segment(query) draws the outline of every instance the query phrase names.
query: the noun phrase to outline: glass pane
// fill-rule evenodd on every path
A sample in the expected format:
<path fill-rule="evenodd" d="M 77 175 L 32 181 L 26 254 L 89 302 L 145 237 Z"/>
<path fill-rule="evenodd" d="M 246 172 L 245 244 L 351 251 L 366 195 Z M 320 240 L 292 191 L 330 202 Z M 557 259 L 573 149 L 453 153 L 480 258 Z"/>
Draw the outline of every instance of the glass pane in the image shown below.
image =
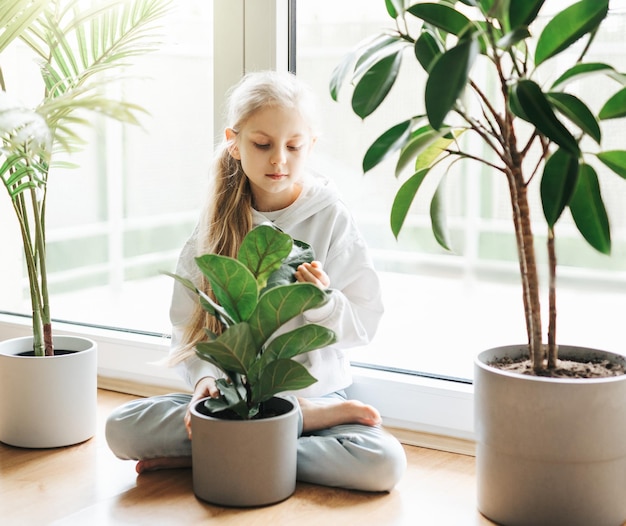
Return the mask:
<path fill-rule="evenodd" d="M 352 360 L 387 367 L 419 371 L 441 377 L 472 378 L 472 357 L 481 350 L 498 345 L 526 342 L 526 337 L 508 195 L 505 180 L 499 184 L 492 172 L 467 163 L 464 174 L 455 169 L 450 175 L 446 200 L 454 253 L 446 253 L 437 245 L 431 232 L 429 214 L 430 198 L 439 180 L 435 177 L 425 182 L 397 241 L 390 232 L 389 217 L 393 196 L 406 177 L 394 178 L 395 158 L 385 162 L 364 175 L 360 164 L 369 145 L 388 128 L 424 111 L 423 104 L 424 73 L 407 49 L 401 73 L 387 101 L 363 122 L 350 110 L 351 86 L 343 85 L 338 104 L 330 98 L 328 85 L 334 68 L 355 44 L 385 28 L 393 29 L 393 21 L 387 14 L 384 0 L 317 1 L 297 4 L 297 74 L 317 90 L 322 107 L 324 133 L 317 145 L 317 167 L 336 181 L 370 245 L 384 285 L 386 314 L 374 344 L 353 353 Z M 594 252 L 579 236 L 570 217 L 564 218 L 557 227 L 560 268 L 559 339 L 561 343 L 584 345 L 622 352 L 617 316 L 626 308 L 626 212 L 620 204 L 625 182 L 596 163 L 612 225 L 613 253 L 611 259 Z M 588 61 L 608 61 L 622 72 L 626 65 L 623 49 L 626 24 L 626 13 L 615 11 L 594 43 L 594 55 L 588 55 Z M 604 127 L 605 149 L 623 148 L 626 131 L 609 123 Z M 580 85 L 580 90 L 593 91 L 598 109 L 614 86 Z M 541 222 L 534 227 L 539 235 L 546 229 Z M 543 243 L 537 249 L 545 261 Z M 541 207 L 535 195 L 533 207 Z"/>
<path fill-rule="evenodd" d="M 50 175 L 48 206 L 48 244 L 53 318 L 159 333 L 169 332 L 168 309 L 173 280 L 160 274 L 159 270 L 173 270 L 179 252 L 196 221 L 212 152 L 213 94 L 212 3 L 201 0 L 190 0 L 185 2 L 173 2 L 165 23 L 165 42 L 157 52 L 140 58 L 127 72 L 128 79 L 118 89 L 128 101 L 141 105 L 148 113 L 141 118 L 141 127 L 125 126 L 98 118 L 93 129 L 81 130 L 88 142 L 88 148 L 71 159 L 78 169 L 58 170 Z M 28 313 L 30 309 L 25 278 L 20 284 L 10 272 L 2 272 L 0 309 Z M 33 58 L 20 48 L 16 61 L 34 68 Z M 0 204 L 0 216 L 4 217 L 8 204 L 6 200 Z M 19 242 L 16 236 L 11 241 L 19 258 Z M 20 268 L 14 260 L 11 269 Z"/>

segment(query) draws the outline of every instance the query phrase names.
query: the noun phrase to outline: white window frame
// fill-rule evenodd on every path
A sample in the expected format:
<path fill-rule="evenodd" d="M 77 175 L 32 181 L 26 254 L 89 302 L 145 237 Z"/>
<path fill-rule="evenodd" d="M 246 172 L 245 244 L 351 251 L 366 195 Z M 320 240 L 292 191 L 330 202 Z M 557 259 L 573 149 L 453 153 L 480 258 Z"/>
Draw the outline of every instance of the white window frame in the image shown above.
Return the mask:
<path fill-rule="evenodd" d="M 349 391 L 350 396 L 375 406 L 381 412 L 385 426 L 396 429 L 405 442 L 471 453 L 473 437 L 473 389 L 471 385 L 392 372 L 353 367 L 354 384 Z M 288 0 L 214 0 L 214 79 L 216 109 L 223 108 L 225 92 L 240 78 L 242 73 L 260 69 L 288 69 L 287 33 Z M 190 390 L 174 371 L 161 364 L 168 354 L 169 338 L 101 328 L 55 322 L 54 333 L 89 337 L 98 343 L 98 370 L 100 387 L 143 395 L 152 395 L 166 392 Z M 30 319 L 18 315 L 0 314 L 0 340 L 31 335 Z M 223 130 L 222 111 L 215 111 L 215 137 L 219 137 Z M 442 436 L 457 440 L 441 442 L 436 437 Z"/>

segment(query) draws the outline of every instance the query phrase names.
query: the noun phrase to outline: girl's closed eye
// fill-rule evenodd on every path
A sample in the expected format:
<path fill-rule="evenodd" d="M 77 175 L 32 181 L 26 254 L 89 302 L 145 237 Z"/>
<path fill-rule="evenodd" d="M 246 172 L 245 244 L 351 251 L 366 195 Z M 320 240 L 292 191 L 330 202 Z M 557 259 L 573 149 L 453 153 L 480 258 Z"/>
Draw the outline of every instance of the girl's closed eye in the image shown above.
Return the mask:
<path fill-rule="evenodd" d="M 258 143 L 254 142 L 253 145 L 254 143 L 255 148 L 262 150 L 267 150 L 270 146 L 270 144 L 268 143 Z"/>

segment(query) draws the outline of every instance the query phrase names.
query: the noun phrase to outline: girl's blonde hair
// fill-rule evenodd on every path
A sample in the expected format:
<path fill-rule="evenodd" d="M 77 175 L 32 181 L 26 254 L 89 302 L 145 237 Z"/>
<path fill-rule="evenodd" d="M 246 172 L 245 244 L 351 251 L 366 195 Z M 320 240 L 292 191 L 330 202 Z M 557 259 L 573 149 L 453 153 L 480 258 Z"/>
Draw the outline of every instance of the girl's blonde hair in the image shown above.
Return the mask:
<path fill-rule="evenodd" d="M 252 194 L 248 179 L 242 169 L 240 161 L 230 155 L 229 150 L 233 144 L 225 139 L 216 150 L 211 172 L 212 186 L 205 206 L 200 218 L 197 235 L 197 255 L 211 253 L 235 257 L 243 239 L 253 226 L 252 213 Z M 295 75 L 285 72 L 266 71 L 246 74 L 229 92 L 226 127 L 238 132 L 252 115 L 264 108 L 275 107 L 296 110 L 309 125 L 311 136 L 317 136 L 315 97 L 308 87 L 296 79 Z M 195 353 L 195 345 L 206 338 L 205 328 L 216 334 L 220 334 L 222 330 L 221 324 L 197 303 L 190 322 L 185 328 L 180 344 L 172 353 L 172 364 L 180 363 Z M 209 284 L 204 277 L 197 286 L 213 297 Z"/>

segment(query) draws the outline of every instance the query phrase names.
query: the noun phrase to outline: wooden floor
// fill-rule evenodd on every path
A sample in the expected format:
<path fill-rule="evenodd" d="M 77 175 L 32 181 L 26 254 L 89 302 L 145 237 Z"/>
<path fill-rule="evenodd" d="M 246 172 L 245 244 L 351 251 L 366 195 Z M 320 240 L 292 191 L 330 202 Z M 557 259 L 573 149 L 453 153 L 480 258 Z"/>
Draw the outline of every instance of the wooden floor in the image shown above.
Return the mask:
<path fill-rule="evenodd" d="M 111 409 L 133 397 L 110 391 L 99 391 L 99 428 L 96 436 L 85 443 L 73 447 L 48 450 L 32 450 L 15 448 L 0 444 L 0 524 L 4 526 L 74 525 L 79 526 L 122 525 L 197 525 L 202 524 L 258 526 L 309 525 L 362 525 L 391 526 L 395 525 L 456 526 L 493 524 L 475 510 L 474 458 L 406 445 L 409 468 L 403 479 L 393 491 L 387 494 L 371 494 L 298 483 L 295 495 L 280 504 L 256 509 L 231 509 L 212 506 L 197 499 L 193 494 L 190 470 L 161 471 L 137 476 L 134 471 L 134 463 L 117 459 L 109 450 L 103 435 L 103 421 Z"/>

